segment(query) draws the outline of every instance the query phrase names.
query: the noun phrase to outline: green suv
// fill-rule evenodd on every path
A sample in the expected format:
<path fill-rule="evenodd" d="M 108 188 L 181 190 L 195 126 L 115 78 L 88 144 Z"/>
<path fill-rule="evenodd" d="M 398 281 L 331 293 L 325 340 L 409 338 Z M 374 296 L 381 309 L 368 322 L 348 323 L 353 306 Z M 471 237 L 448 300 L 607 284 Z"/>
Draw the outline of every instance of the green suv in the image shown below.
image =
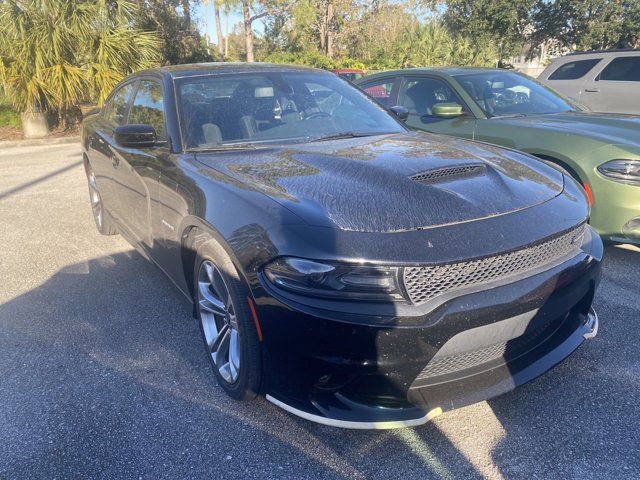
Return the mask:
<path fill-rule="evenodd" d="M 411 128 L 496 144 L 529 153 L 569 173 L 583 185 L 592 207 L 591 224 L 606 239 L 612 242 L 640 244 L 640 116 L 617 114 L 600 114 L 588 112 L 577 104 L 527 76 L 509 70 L 472 68 L 444 68 L 440 69 L 411 69 L 385 72 L 365 77 L 355 83 L 379 102 L 401 116 Z"/>

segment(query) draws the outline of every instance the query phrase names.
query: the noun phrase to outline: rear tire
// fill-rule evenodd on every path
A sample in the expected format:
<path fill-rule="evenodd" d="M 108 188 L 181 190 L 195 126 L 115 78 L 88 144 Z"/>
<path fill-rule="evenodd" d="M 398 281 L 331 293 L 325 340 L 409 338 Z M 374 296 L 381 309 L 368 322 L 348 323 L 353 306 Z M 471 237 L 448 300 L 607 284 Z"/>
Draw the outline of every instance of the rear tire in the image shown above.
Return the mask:
<path fill-rule="evenodd" d="M 194 296 L 196 315 L 199 321 L 206 352 L 218 383 L 228 395 L 237 400 L 250 400 L 256 397 L 260 387 L 262 367 L 260 345 L 257 332 L 249 306 L 250 292 L 240 278 L 234 264 L 221 246 L 213 239 L 200 246 L 196 255 L 194 270 Z"/>
<path fill-rule="evenodd" d="M 95 175 L 92 170 L 88 162 L 85 161 L 85 168 L 87 177 L 89 192 L 91 206 L 95 224 L 99 233 L 103 235 L 116 235 L 118 232 L 107 210 L 106 210 L 96 183 Z"/>

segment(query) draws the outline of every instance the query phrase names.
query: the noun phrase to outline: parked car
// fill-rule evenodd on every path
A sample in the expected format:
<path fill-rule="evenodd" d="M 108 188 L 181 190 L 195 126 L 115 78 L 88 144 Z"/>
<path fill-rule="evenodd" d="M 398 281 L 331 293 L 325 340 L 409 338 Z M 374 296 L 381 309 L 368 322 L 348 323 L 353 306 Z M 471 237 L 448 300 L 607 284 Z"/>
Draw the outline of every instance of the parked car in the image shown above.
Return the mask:
<path fill-rule="evenodd" d="M 550 65 L 541 73 L 538 79 L 563 94 L 575 99 L 594 111 L 599 112 L 640 114 L 640 49 L 634 50 L 616 50 L 583 52 L 575 53 L 554 59 Z"/>
<path fill-rule="evenodd" d="M 384 106 L 402 106 L 410 111 L 406 122 L 411 128 L 492 143 L 532 154 L 549 164 L 556 165 L 582 184 L 592 204 L 591 224 L 607 241 L 640 244 L 640 117 L 620 114 L 597 114 L 583 111 L 578 105 L 525 75 L 506 70 L 471 68 L 444 68 L 440 69 L 414 69 L 391 71 L 373 75 L 357 82 L 358 86 L 370 93 Z M 377 94 L 382 90 L 390 93 L 382 98 Z"/>
<path fill-rule="evenodd" d="M 357 69 L 348 69 L 344 68 L 342 69 L 333 69 L 333 73 L 352 82 L 358 80 L 363 77 L 364 77 L 365 73 L 363 70 Z"/>
<path fill-rule="evenodd" d="M 602 241 L 586 223 L 590 208 L 576 181 L 524 154 L 443 136 L 412 132 L 362 92 L 328 72 L 296 67 L 254 64 L 198 64 L 149 70 L 130 76 L 117 86 L 100 113 L 84 121 L 82 136 L 83 153 L 95 223 L 102 234 L 120 234 L 162 269 L 194 306 L 210 363 L 221 387 L 234 399 L 249 399 L 260 393 L 289 412 L 322 423 L 354 428 L 386 428 L 423 423 L 437 413 L 500 394 L 547 371 L 597 332 L 598 321 L 590 306 L 600 277 Z"/>

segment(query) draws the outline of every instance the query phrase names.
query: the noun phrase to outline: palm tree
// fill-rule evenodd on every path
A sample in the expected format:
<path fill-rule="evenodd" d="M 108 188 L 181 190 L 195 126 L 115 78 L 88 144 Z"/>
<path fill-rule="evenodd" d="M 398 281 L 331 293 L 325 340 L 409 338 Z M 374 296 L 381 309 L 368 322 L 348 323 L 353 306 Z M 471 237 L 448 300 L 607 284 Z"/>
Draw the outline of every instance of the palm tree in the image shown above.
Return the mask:
<path fill-rule="evenodd" d="M 155 65 L 159 59 L 159 42 L 155 33 L 141 31 L 135 27 L 136 5 L 128 0 L 78 0 L 71 2 L 67 0 L 6 0 L 0 3 L 0 75 L 0 89 L 19 111 L 43 121 L 42 112 L 56 111 L 61 119 L 72 109 L 87 100 L 101 104 L 116 84 L 128 73 Z"/>

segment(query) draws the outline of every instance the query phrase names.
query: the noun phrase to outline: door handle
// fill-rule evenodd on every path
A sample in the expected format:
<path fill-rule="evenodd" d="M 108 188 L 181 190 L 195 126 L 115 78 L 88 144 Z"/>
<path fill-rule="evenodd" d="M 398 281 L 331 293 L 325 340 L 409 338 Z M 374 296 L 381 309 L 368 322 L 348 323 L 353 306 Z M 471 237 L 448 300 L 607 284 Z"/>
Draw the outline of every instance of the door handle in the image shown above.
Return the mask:
<path fill-rule="evenodd" d="M 598 88 L 585 88 L 584 92 L 596 93 L 600 92 L 600 89 Z"/>

